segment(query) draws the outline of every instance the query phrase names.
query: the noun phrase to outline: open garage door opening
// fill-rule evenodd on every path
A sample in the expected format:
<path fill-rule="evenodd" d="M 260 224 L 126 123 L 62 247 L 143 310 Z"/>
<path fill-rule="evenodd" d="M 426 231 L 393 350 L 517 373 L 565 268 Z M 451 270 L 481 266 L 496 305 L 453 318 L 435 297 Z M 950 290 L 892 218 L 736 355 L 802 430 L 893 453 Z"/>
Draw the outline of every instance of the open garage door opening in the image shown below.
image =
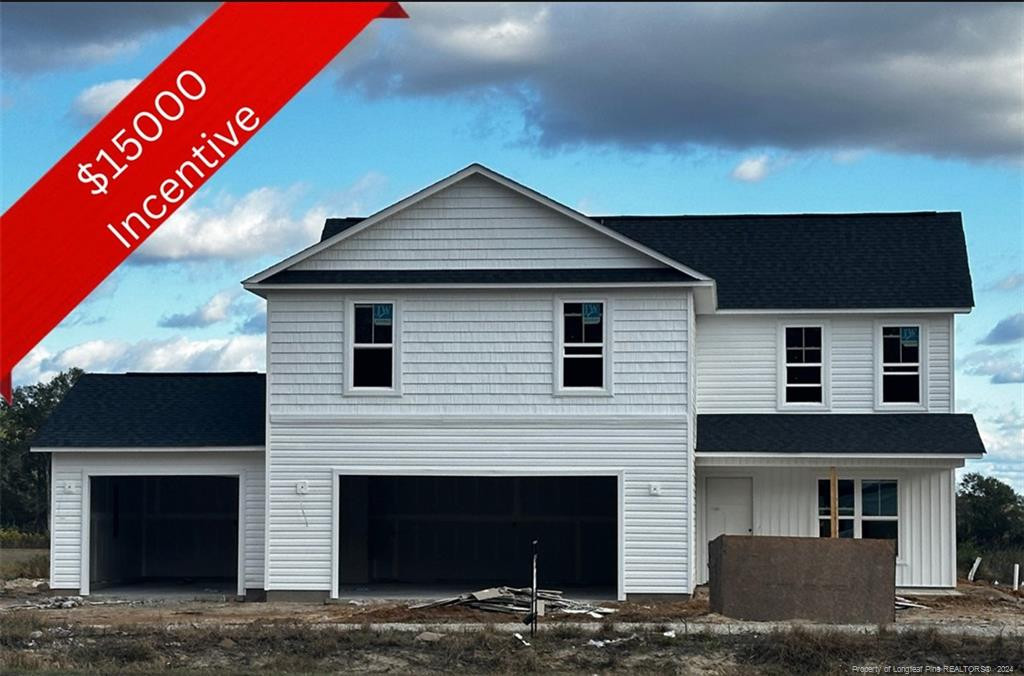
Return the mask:
<path fill-rule="evenodd" d="M 238 569 L 239 483 L 236 477 L 204 476 L 104 476 L 91 478 L 89 576 L 91 590 L 135 588 L 168 592 L 236 594 Z"/>
<path fill-rule="evenodd" d="M 339 484 L 339 583 L 343 593 L 377 585 L 383 590 L 404 586 L 459 588 L 468 591 L 494 585 L 530 586 L 531 541 L 539 540 L 539 585 L 544 588 L 583 589 L 610 596 L 615 595 L 618 575 L 618 479 L 612 476 L 446 477 L 408 476 L 341 476 Z"/>

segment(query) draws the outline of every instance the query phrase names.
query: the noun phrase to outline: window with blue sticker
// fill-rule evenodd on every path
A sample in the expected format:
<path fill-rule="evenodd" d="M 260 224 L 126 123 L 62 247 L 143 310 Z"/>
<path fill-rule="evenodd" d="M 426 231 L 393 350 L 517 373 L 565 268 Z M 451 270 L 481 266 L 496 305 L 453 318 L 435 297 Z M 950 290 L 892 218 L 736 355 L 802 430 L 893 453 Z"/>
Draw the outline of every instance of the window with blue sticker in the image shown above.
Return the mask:
<path fill-rule="evenodd" d="M 921 331 L 920 326 L 882 326 L 882 366 L 881 399 L 882 403 L 905 404 L 917 404 L 921 402 L 921 355 L 920 351 Z"/>
<path fill-rule="evenodd" d="M 394 306 L 390 303 L 356 303 L 353 314 L 354 326 L 352 362 L 352 387 L 357 388 L 393 388 L 393 324 Z"/>
<path fill-rule="evenodd" d="M 605 339 L 604 304 L 599 302 L 565 302 L 563 306 L 562 366 L 561 383 L 562 388 L 604 388 L 604 361 Z"/>

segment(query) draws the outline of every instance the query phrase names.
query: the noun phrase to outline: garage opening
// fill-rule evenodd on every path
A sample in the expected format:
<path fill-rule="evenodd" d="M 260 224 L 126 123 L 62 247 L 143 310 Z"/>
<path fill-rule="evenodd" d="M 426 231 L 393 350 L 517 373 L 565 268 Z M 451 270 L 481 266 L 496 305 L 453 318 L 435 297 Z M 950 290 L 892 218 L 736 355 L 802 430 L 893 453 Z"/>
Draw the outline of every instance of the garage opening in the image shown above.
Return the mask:
<path fill-rule="evenodd" d="M 234 594 L 237 590 L 238 550 L 238 479 L 234 477 L 202 476 L 107 476 L 91 478 L 90 567 L 90 586 L 92 590 L 130 585 L 187 592 L 212 591 Z"/>
<path fill-rule="evenodd" d="M 531 541 L 537 539 L 540 547 L 539 584 L 549 588 L 584 587 L 614 592 L 617 581 L 617 477 L 436 477 L 414 476 L 341 476 L 339 489 L 339 581 L 341 585 L 406 584 L 456 586 L 469 588 L 496 585 L 526 586 L 530 585 Z"/>

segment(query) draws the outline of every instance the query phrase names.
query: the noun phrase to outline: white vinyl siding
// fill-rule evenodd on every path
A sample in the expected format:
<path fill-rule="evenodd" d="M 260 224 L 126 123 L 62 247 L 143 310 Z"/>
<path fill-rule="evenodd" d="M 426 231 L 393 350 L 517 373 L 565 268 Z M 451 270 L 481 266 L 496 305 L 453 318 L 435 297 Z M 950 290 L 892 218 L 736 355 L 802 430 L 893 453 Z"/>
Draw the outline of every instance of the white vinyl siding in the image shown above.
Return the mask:
<path fill-rule="evenodd" d="M 472 176 L 292 266 L 292 270 L 370 269 L 618 268 L 665 267 L 661 263 L 611 238 L 483 176 Z"/>
<path fill-rule="evenodd" d="M 265 510 L 264 460 L 263 453 L 186 451 L 173 453 L 148 451 L 144 449 L 126 449 L 116 452 L 56 452 L 52 454 L 51 577 L 51 587 L 62 589 L 81 589 L 83 501 L 84 478 L 91 474 L 116 475 L 202 475 L 244 475 L 245 484 L 239 487 L 245 511 L 240 517 L 244 520 L 244 580 L 246 589 L 262 589 L 264 569 L 264 532 Z"/>
<path fill-rule="evenodd" d="M 614 395 L 558 397 L 554 391 L 556 292 L 540 290 L 490 291 L 409 291 L 386 296 L 400 307 L 402 396 L 383 398 L 343 395 L 345 296 L 334 292 L 275 292 L 268 301 L 270 434 L 269 451 L 268 590 L 330 590 L 332 581 L 332 489 L 334 473 L 448 473 L 464 475 L 615 474 L 622 477 L 622 593 L 684 593 L 689 590 L 690 448 L 688 409 L 690 292 L 685 290 L 604 290 L 596 291 L 610 313 L 606 346 L 613 356 Z M 297 481 L 308 481 L 309 492 L 299 496 L 294 487 Z M 660 483 L 660 495 L 650 495 L 650 482 Z M 374 299 L 360 292 L 359 301 Z"/>
<path fill-rule="evenodd" d="M 268 361 L 270 414 L 419 415 L 456 415 L 465 413 L 503 415 L 654 415 L 685 416 L 687 401 L 688 290 L 604 290 L 611 332 L 608 347 L 615 395 L 554 397 L 555 294 L 548 291 L 412 291 L 380 297 L 398 303 L 401 351 L 396 368 L 396 382 L 402 382 L 402 397 L 360 397 L 355 391 L 344 397 L 345 318 L 346 296 L 332 292 L 276 292 L 268 299 Z M 373 301 L 372 294 L 360 293 L 350 298 Z"/>
<path fill-rule="evenodd" d="M 695 367 L 696 365 L 698 410 L 702 413 L 770 413 L 779 411 L 780 337 L 779 322 L 789 325 L 827 322 L 828 356 L 826 360 L 829 410 L 838 413 L 869 413 L 875 411 L 876 354 L 875 332 L 878 321 L 886 318 L 880 314 L 848 317 L 801 315 L 715 316 L 697 315 Z M 923 326 L 926 340 L 925 398 L 930 412 L 952 412 L 950 359 L 951 341 L 949 315 L 922 314 L 915 319 Z"/>
<path fill-rule="evenodd" d="M 267 589 L 330 590 L 332 581 L 333 474 L 443 474 L 468 476 L 571 475 L 622 475 L 622 591 L 626 593 L 685 593 L 689 591 L 688 566 L 688 438 L 685 418 L 606 417 L 566 419 L 540 416 L 528 418 L 395 417 L 381 418 L 330 417 L 319 419 L 283 415 L 270 418 L 272 451 Z M 298 481 L 308 482 L 308 493 L 298 494 L 295 487 Z M 660 494 L 651 496 L 650 483 L 660 484 Z"/>
<path fill-rule="evenodd" d="M 901 466 L 894 461 L 878 462 L 865 461 L 856 465 L 841 465 L 838 469 L 840 478 L 879 479 L 896 479 L 899 483 L 899 551 L 895 583 L 901 587 L 955 587 L 955 469 L 948 466 Z M 762 466 L 705 467 L 699 459 L 696 472 L 698 497 L 696 528 L 698 539 L 695 579 L 699 584 L 707 581 L 706 544 L 703 540 L 703 489 L 707 477 L 751 477 L 753 481 L 753 535 L 818 537 L 817 479 L 828 475 L 829 468 L 810 460 L 803 461 L 802 466 L 793 460 L 782 460 L 787 466 L 764 467 L 764 460 L 737 460 L 737 464 L 759 462 Z"/>

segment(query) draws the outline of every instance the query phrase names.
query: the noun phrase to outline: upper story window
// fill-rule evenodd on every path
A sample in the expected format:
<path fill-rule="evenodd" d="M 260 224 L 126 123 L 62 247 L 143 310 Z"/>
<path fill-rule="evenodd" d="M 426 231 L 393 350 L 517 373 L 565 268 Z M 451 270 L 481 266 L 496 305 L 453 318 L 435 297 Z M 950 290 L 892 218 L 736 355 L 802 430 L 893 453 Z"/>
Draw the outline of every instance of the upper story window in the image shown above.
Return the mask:
<path fill-rule="evenodd" d="M 824 367 L 823 326 L 787 326 L 784 331 L 785 349 L 784 355 L 785 365 L 784 404 L 824 404 Z"/>
<path fill-rule="evenodd" d="M 562 306 L 562 331 L 560 351 L 561 365 L 561 388 L 566 389 L 601 389 L 606 387 L 605 376 L 606 372 L 605 365 L 605 304 L 601 302 L 564 302 Z"/>
<path fill-rule="evenodd" d="M 881 329 L 881 403 L 886 404 L 919 404 L 921 400 L 921 326 L 915 325 L 889 326 L 884 324 Z"/>
<path fill-rule="evenodd" d="M 394 303 L 355 303 L 353 310 L 354 332 L 352 342 L 352 388 L 360 388 L 390 389 L 394 387 Z"/>

